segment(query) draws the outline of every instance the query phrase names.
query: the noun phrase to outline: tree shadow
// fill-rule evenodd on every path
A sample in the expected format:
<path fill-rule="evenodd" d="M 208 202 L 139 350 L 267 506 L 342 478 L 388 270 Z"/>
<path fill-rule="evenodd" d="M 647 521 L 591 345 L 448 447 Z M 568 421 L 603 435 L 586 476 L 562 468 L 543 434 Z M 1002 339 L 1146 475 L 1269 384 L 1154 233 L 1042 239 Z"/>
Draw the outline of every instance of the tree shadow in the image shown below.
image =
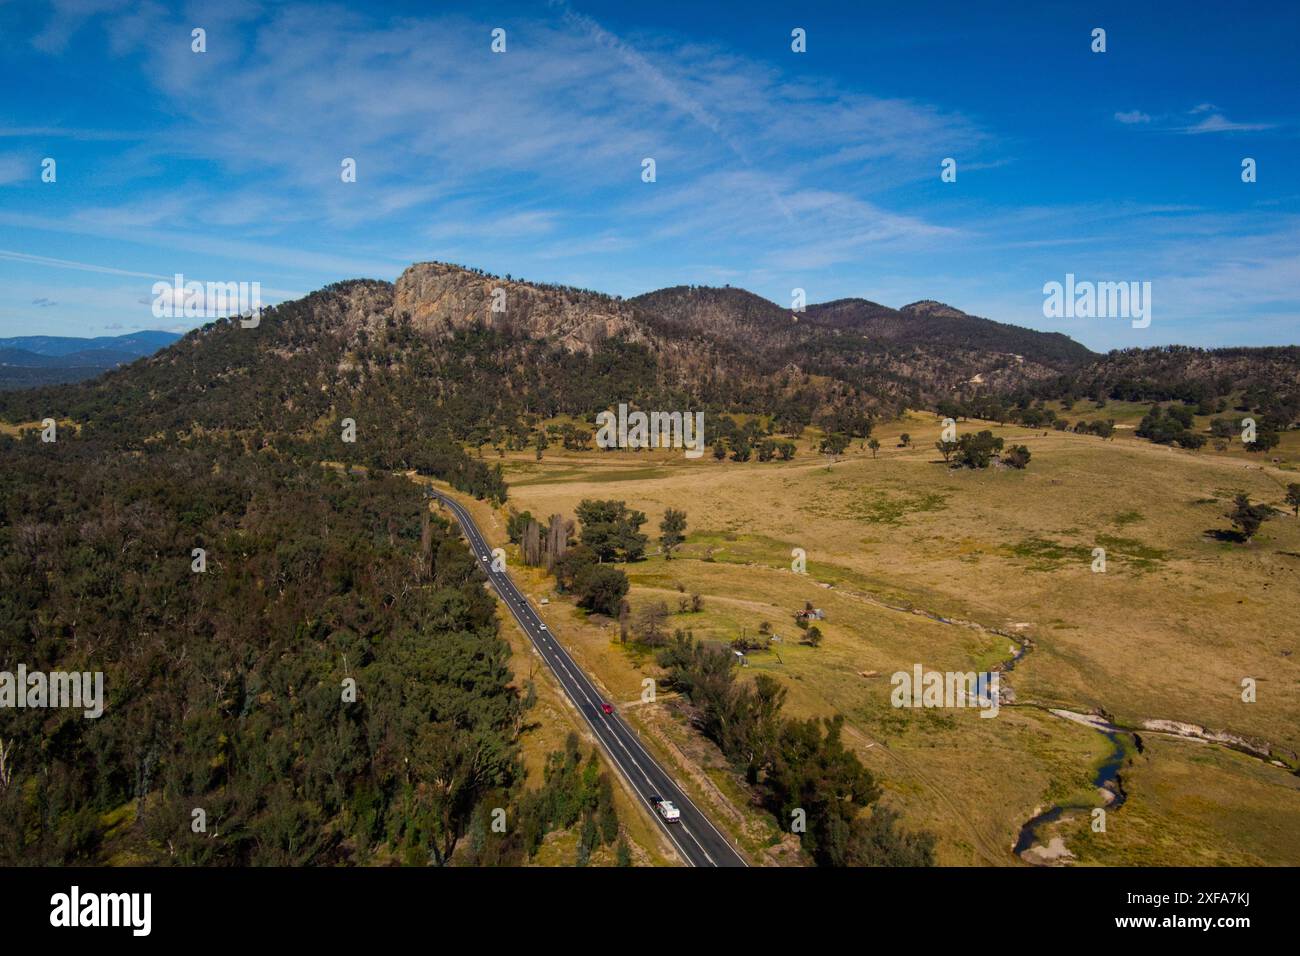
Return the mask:
<path fill-rule="evenodd" d="M 1235 530 L 1215 529 L 1209 529 L 1202 533 L 1220 542 L 1246 544 L 1249 540 L 1245 535 L 1240 532 Z"/>

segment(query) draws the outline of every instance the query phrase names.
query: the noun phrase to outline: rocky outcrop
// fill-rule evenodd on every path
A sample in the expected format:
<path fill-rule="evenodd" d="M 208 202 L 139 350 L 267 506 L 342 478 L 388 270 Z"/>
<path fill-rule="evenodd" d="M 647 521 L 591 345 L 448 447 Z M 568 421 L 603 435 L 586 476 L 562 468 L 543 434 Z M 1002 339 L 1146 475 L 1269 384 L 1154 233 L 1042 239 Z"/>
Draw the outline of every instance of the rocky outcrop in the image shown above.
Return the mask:
<path fill-rule="evenodd" d="M 408 315 L 416 329 L 436 336 L 477 324 L 505 328 L 529 338 L 552 340 L 568 350 L 591 353 L 605 338 L 620 337 L 632 342 L 649 343 L 650 337 L 631 306 L 613 297 L 577 289 L 520 282 L 443 263 L 433 262 L 415 264 L 401 274 L 395 285 L 393 307 L 397 316 Z"/>

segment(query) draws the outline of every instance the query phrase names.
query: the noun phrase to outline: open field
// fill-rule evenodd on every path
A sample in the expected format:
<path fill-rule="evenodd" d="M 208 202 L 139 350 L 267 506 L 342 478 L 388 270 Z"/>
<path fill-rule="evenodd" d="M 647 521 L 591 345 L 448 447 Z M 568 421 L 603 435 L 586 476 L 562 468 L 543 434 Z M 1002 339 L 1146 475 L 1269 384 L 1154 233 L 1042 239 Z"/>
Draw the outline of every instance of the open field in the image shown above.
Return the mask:
<path fill-rule="evenodd" d="M 1279 507 L 1300 452 L 1294 432 L 1268 455 L 1168 449 L 1120 433 L 1115 440 L 963 421 L 961 430 L 987 428 L 1034 453 L 1027 471 L 946 469 L 933 447 L 940 424 L 928 414 L 878 426 L 878 459 L 856 444 L 835 463 L 813 453 L 811 435 L 800 440 L 798 458 L 788 463 L 689 461 L 674 452 L 548 452 L 541 463 L 524 453 L 505 458 L 512 507 L 538 514 L 571 513 L 583 497 L 616 497 L 647 513 L 652 546 L 661 512 L 671 505 L 688 513 L 688 543 L 671 563 L 656 554 L 628 567 L 633 606 L 699 592 L 705 609 L 670 621 L 708 640 L 727 641 L 768 621 L 782 640 L 772 653 L 752 653 L 748 673 L 769 672 L 787 685 L 791 714 L 845 714 L 852 740 L 909 824 L 936 831 L 942 863 L 1016 863 L 1010 849 L 1023 822 L 1048 805 L 1087 796 L 1109 746 L 1104 736 L 1045 710 L 1103 711 L 1121 726 L 1138 729 L 1148 747 L 1121 770 L 1128 801 L 1111 814 L 1106 834 L 1066 834 L 1079 862 L 1168 864 L 1209 862 L 1298 863 L 1300 830 L 1299 778 L 1254 756 L 1141 731 L 1146 719 L 1175 720 L 1241 736 L 1295 768 L 1300 747 L 1300 665 L 1294 655 L 1300 569 L 1300 524 L 1287 512 L 1274 516 L 1249 545 L 1223 543 L 1207 533 L 1230 526 L 1223 514 L 1236 491 Z M 1016 699 L 991 720 L 971 710 L 900 710 L 889 706 L 889 674 L 920 664 L 930 670 L 987 670 L 1010 658 L 1013 641 L 1031 640 L 1031 651 L 1005 679 Z M 651 657 L 617 643 L 617 629 L 557 601 L 549 610 L 588 668 L 621 700 L 635 700 L 644 677 L 658 672 Z M 826 611 L 821 647 L 799 646 L 792 616 L 808 600 Z M 793 548 L 807 551 L 807 576 L 790 571 Z M 1113 405 L 1067 416 L 1122 418 Z M 1258 682 L 1256 702 L 1240 699 L 1244 677 Z M 504 523 L 499 515 L 482 526 L 504 543 Z M 1106 549 L 1106 573 L 1090 570 L 1097 547 Z M 896 447 L 902 431 L 919 447 Z"/>

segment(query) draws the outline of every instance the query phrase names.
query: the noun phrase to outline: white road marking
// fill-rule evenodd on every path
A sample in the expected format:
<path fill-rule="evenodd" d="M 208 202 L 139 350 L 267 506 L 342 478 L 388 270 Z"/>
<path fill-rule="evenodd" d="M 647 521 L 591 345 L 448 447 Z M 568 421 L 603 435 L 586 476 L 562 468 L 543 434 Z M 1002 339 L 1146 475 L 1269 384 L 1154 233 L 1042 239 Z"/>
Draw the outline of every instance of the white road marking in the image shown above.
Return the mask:
<path fill-rule="evenodd" d="M 646 751 L 635 734 L 629 732 L 629 739 L 649 764 L 657 768 L 669 786 L 656 788 L 636 758 L 629 749 L 617 729 L 618 725 L 609 723 L 602 714 L 600 718 L 606 733 L 616 741 L 631 763 L 641 775 L 650 789 L 673 790 L 677 792 L 679 804 L 695 812 L 714 832 L 725 845 L 731 848 L 729 843 L 707 817 L 695 807 L 666 772 L 654 760 Z M 589 688 L 594 692 L 584 673 L 582 683 L 570 672 L 567 665 L 572 661 L 558 642 L 554 648 L 556 656 L 560 662 L 560 666 L 576 688 L 576 692 L 565 687 L 571 698 L 576 700 L 577 694 L 581 694 L 594 711 L 598 711 L 588 692 Z M 460 506 L 449 499 L 442 499 L 449 505 L 468 537 L 482 548 L 487 547 L 479 535 L 469 533 L 473 526 L 472 521 Z M 688 865 L 695 865 L 676 838 L 670 827 L 656 811 L 653 815 L 659 823 L 665 834 L 679 851 Z M 529 635 L 534 644 L 546 644 L 535 626 L 530 632 L 527 623 L 508 601 L 504 602 Z M 679 821 L 680 828 L 691 840 L 709 863 L 716 867 L 718 864 L 684 823 Z M 587 713 L 583 711 L 583 717 L 596 733 L 598 739 L 608 750 L 608 745 L 595 722 Z M 500 572 L 510 591 L 516 595 L 520 594 L 504 572 Z M 554 662 L 542 654 L 544 658 L 559 678 L 559 672 Z M 733 849 L 733 853 L 744 867 L 750 865 Z M 615 760 L 615 765 L 628 777 L 626 771 Z M 539 622 L 540 618 L 532 611 L 532 616 Z M 526 607 L 526 602 L 520 600 L 520 605 Z M 650 803 L 647 795 L 641 795 Z"/>

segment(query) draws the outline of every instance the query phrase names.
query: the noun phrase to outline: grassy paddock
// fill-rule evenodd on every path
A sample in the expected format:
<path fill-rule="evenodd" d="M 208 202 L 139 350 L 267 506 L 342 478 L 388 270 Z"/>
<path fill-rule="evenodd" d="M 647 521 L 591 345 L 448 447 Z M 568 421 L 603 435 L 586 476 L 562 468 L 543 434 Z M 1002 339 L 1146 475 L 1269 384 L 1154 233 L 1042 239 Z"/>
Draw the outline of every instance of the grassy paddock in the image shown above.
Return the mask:
<path fill-rule="evenodd" d="M 958 430 L 988 429 L 1033 453 L 1028 469 L 973 471 L 946 468 L 934 447 L 941 424 L 932 414 L 914 414 L 877 428 L 878 456 L 856 443 L 835 462 L 814 453 L 815 435 L 801 436 L 795 461 L 763 463 L 684 459 L 680 452 L 571 453 L 549 448 L 541 463 L 525 452 L 505 457 L 512 506 L 541 515 L 572 512 L 584 497 L 617 497 L 648 513 L 651 536 L 667 506 L 688 513 L 688 543 L 672 562 L 655 554 L 629 567 L 632 605 L 663 599 L 674 612 L 673 623 L 710 640 L 727 641 L 768 621 L 784 640 L 773 653 L 752 654 L 746 673 L 770 672 L 786 683 L 792 714 L 846 714 L 852 739 L 909 822 L 938 831 L 942 862 L 1007 862 L 1018 827 L 1038 808 L 1087 790 L 1106 745 L 1102 736 L 1028 706 L 1005 707 L 997 719 L 981 719 L 972 711 L 900 711 L 889 706 L 889 674 L 917 663 L 935 670 L 985 669 L 1009 657 L 1011 642 L 988 627 L 1031 638 L 1035 648 L 1008 679 L 1020 703 L 1106 712 L 1126 725 L 1152 718 L 1190 722 L 1300 752 L 1300 673 L 1292 624 L 1300 611 L 1300 527 L 1289 511 L 1274 516 L 1249 545 L 1223 543 L 1210 533 L 1230 526 L 1223 514 L 1237 491 L 1279 507 L 1299 449 L 1295 433 L 1266 456 L 1160 448 L 1122 431 L 1113 439 L 963 421 Z M 1164 813 L 1169 833 L 1089 841 L 1083 859 L 1093 862 L 1195 863 L 1206 859 L 1196 847 L 1208 838 L 1231 840 L 1222 858 L 1300 863 L 1290 841 L 1249 840 L 1246 828 L 1223 824 L 1235 806 L 1263 830 L 1300 822 L 1295 776 L 1214 747 L 1161 740 L 1132 775 L 1130 802 L 1112 820 Z M 635 696 L 654 662 L 615 644 L 615 633 L 570 610 L 562 626 L 610 691 Z M 807 599 L 826 610 L 821 648 L 800 646 L 792 615 Z M 1220 796 L 1212 811 L 1203 800 L 1175 801 L 1172 781 L 1192 777 Z M 1094 410 L 1085 402 L 1066 418 L 1141 417 L 1140 406 Z M 677 596 L 704 594 L 702 613 L 677 615 Z M 985 630 L 935 622 L 908 609 L 985 625 Z M 789 570 L 795 547 L 807 553 L 807 576 Z M 1257 680 L 1257 702 L 1241 701 L 1241 681 Z M 1105 549 L 1106 573 L 1092 572 L 1095 548 Z M 1189 762 L 1188 749 L 1216 755 Z"/>

